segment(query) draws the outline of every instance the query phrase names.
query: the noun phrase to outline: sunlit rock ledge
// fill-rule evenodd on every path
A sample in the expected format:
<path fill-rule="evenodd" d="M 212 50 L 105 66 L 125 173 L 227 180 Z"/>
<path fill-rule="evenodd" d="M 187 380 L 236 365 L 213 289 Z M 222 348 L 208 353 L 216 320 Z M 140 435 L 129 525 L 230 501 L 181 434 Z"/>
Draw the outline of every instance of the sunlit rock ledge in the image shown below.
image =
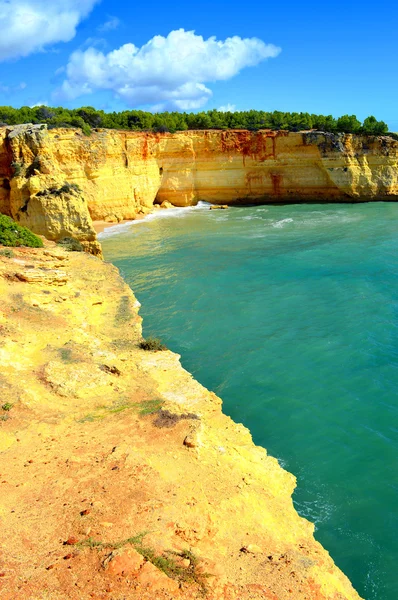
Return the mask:
<path fill-rule="evenodd" d="M 1 599 L 9 600 L 105 598 L 143 600 L 199 599 L 220 600 L 360 600 L 346 576 L 336 567 L 326 550 L 313 538 L 314 526 L 297 514 L 291 501 L 296 479 L 252 441 L 249 431 L 221 413 L 221 400 L 193 379 L 180 365 L 179 356 L 167 350 L 155 352 L 140 349 L 141 320 L 136 299 L 113 266 L 82 252 L 68 252 L 47 241 L 43 249 L 0 249 L 0 379 L 2 406 L 0 413 L 0 512 L 1 530 L 0 551 Z"/>

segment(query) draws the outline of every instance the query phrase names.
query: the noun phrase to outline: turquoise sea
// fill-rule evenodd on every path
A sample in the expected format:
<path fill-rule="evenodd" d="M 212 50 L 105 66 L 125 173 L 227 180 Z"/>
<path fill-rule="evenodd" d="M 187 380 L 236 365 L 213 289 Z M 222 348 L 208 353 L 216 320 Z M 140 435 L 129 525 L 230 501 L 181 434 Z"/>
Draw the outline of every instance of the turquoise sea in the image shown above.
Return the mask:
<path fill-rule="evenodd" d="M 102 240 L 105 257 L 118 267 L 142 304 L 145 335 L 160 337 L 168 347 L 182 355 L 182 364 L 203 384 L 224 399 L 224 412 L 250 428 L 255 442 L 279 459 L 282 465 L 297 476 L 298 486 L 293 498 L 298 511 L 316 524 L 316 538 L 328 549 L 338 566 L 347 574 L 362 597 L 368 600 L 398 600 L 398 203 L 371 203 L 367 204 L 292 205 L 233 208 L 223 211 L 208 211 L 208 206 L 164 211 L 143 221 L 107 230 Z"/>

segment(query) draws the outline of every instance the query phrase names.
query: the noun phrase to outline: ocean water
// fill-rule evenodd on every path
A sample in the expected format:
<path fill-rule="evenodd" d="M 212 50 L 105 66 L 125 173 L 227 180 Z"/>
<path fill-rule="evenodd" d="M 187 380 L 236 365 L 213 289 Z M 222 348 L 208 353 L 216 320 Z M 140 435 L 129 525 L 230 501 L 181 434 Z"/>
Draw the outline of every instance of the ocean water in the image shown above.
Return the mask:
<path fill-rule="evenodd" d="M 143 221 L 107 230 L 101 240 L 106 259 L 117 265 L 141 302 L 145 336 L 159 336 L 170 349 L 182 354 L 182 364 L 203 384 L 224 399 L 224 412 L 250 428 L 255 442 L 265 448 L 299 479 L 294 499 L 298 512 L 316 524 L 316 538 L 327 548 L 339 567 L 347 574 L 362 597 L 368 600 L 398 600 L 398 203 L 371 203 L 367 204 L 296 205 L 231 208 L 225 211 L 209 211 L 207 206 L 163 211 Z"/>

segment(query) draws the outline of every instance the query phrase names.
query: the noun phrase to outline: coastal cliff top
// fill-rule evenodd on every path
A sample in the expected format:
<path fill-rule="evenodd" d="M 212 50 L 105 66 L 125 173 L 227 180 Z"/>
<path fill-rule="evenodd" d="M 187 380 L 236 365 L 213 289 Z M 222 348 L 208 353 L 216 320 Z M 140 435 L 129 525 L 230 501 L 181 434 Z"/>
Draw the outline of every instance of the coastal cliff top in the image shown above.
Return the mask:
<path fill-rule="evenodd" d="M 8 137 L 13 138 L 25 132 L 32 133 L 36 133 L 48 131 L 55 133 L 59 132 L 83 135 L 88 138 L 93 134 L 98 133 L 112 133 L 128 135 L 165 137 L 177 135 L 188 136 L 193 134 L 198 135 L 225 134 L 223 135 L 250 134 L 248 135 L 264 134 L 278 136 L 293 136 L 299 134 L 306 134 L 340 138 L 349 137 L 354 137 L 376 139 L 385 139 L 393 141 L 398 141 L 398 133 L 392 132 L 386 133 L 357 131 L 359 132 L 329 131 L 325 129 L 314 129 L 314 128 L 290 130 L 281 128 L 279 129 L 263 127 L 254 129 L 242 127 L 220 128 L 215 127 L 211 128 L 202 128 L 172 131 L 137 130 L 126 128 L 118 128 L 96 127 L 85 133 L 80 127 L 53 126 L 49 127 L 46 123 L 36 123 L 8 124 L 0 123 L 0 131 L 7 132 Z"/>
<path fill-rule="evenodd" d="M 290 497 L 296 481 L 260 448 L 254 446 L 248 431 L 221 413 L 219 399 L 194 380 L 179 364 L 179 357 L 169 351 L 152 352 L 140 349 L 141 327 L 137 301 L 114 267 L 86 254 L 66 251 L 47 241 L 43 249 L 0 249 L 0 351 L 2 402 L 0 413 L 0 514 L 2 533 L 0 552 L 1 596 L 4 600 L 48 598 L 55 600 L 88 598 L 185 599 L 203 598 L 229 600 L 269 599 L 358 600 L 359 596 L 313 536 L 313 526 L 296 514 Z"/>

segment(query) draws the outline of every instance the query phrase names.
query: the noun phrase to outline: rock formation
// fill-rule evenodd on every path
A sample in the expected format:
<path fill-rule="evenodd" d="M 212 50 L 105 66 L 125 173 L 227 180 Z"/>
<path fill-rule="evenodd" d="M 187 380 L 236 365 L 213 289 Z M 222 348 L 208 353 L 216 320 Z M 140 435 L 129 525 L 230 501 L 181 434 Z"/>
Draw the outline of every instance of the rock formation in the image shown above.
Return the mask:
<path fill-rule="evenodd" d="M 360 600 L 352 585 L 313 536 L 314 526 L 297 514 L 291 499 L 296 479 L 252 442 L 249 431 L 221 413 L 221 401 L 181 367 L 178 356 L 169 351 L 151 352 L 140 349 L 141 327 L 137 301 L 114 267 L 84 253 L 68 252 L 47 241 L 44 249 L 19 248 L 0 252 L 0 531 L 0 595 L 3 600 L 79 600 L 88 598 L 146 600 Z"/>
<path fill-rule="evenodd" d="M 115 222 L 151 212 L 154 204 L 188 206 L 203 200 L 216 204 L 281 202 L 351 202 L 375 200 L 395 200 L 398 196 L 398 142 L 390 137 L 310 132 L 291 133 L 280 131 L 189 131 L 172 134 L 161 134 L 104 130 L 95 131 L 88 137 L 75 129 L 53 129 L 48 131 L 44 125 L 0 127 L 0 211 L 10 215 L 50 239 L 57 239 L 66 232 L 86 242 L 87 249 L 94 253 L 100 252 L 90 219 Z M 39 196 L 40 192 L 62 189 L 66 182 L 78 185 L 73 195 Z"/>

